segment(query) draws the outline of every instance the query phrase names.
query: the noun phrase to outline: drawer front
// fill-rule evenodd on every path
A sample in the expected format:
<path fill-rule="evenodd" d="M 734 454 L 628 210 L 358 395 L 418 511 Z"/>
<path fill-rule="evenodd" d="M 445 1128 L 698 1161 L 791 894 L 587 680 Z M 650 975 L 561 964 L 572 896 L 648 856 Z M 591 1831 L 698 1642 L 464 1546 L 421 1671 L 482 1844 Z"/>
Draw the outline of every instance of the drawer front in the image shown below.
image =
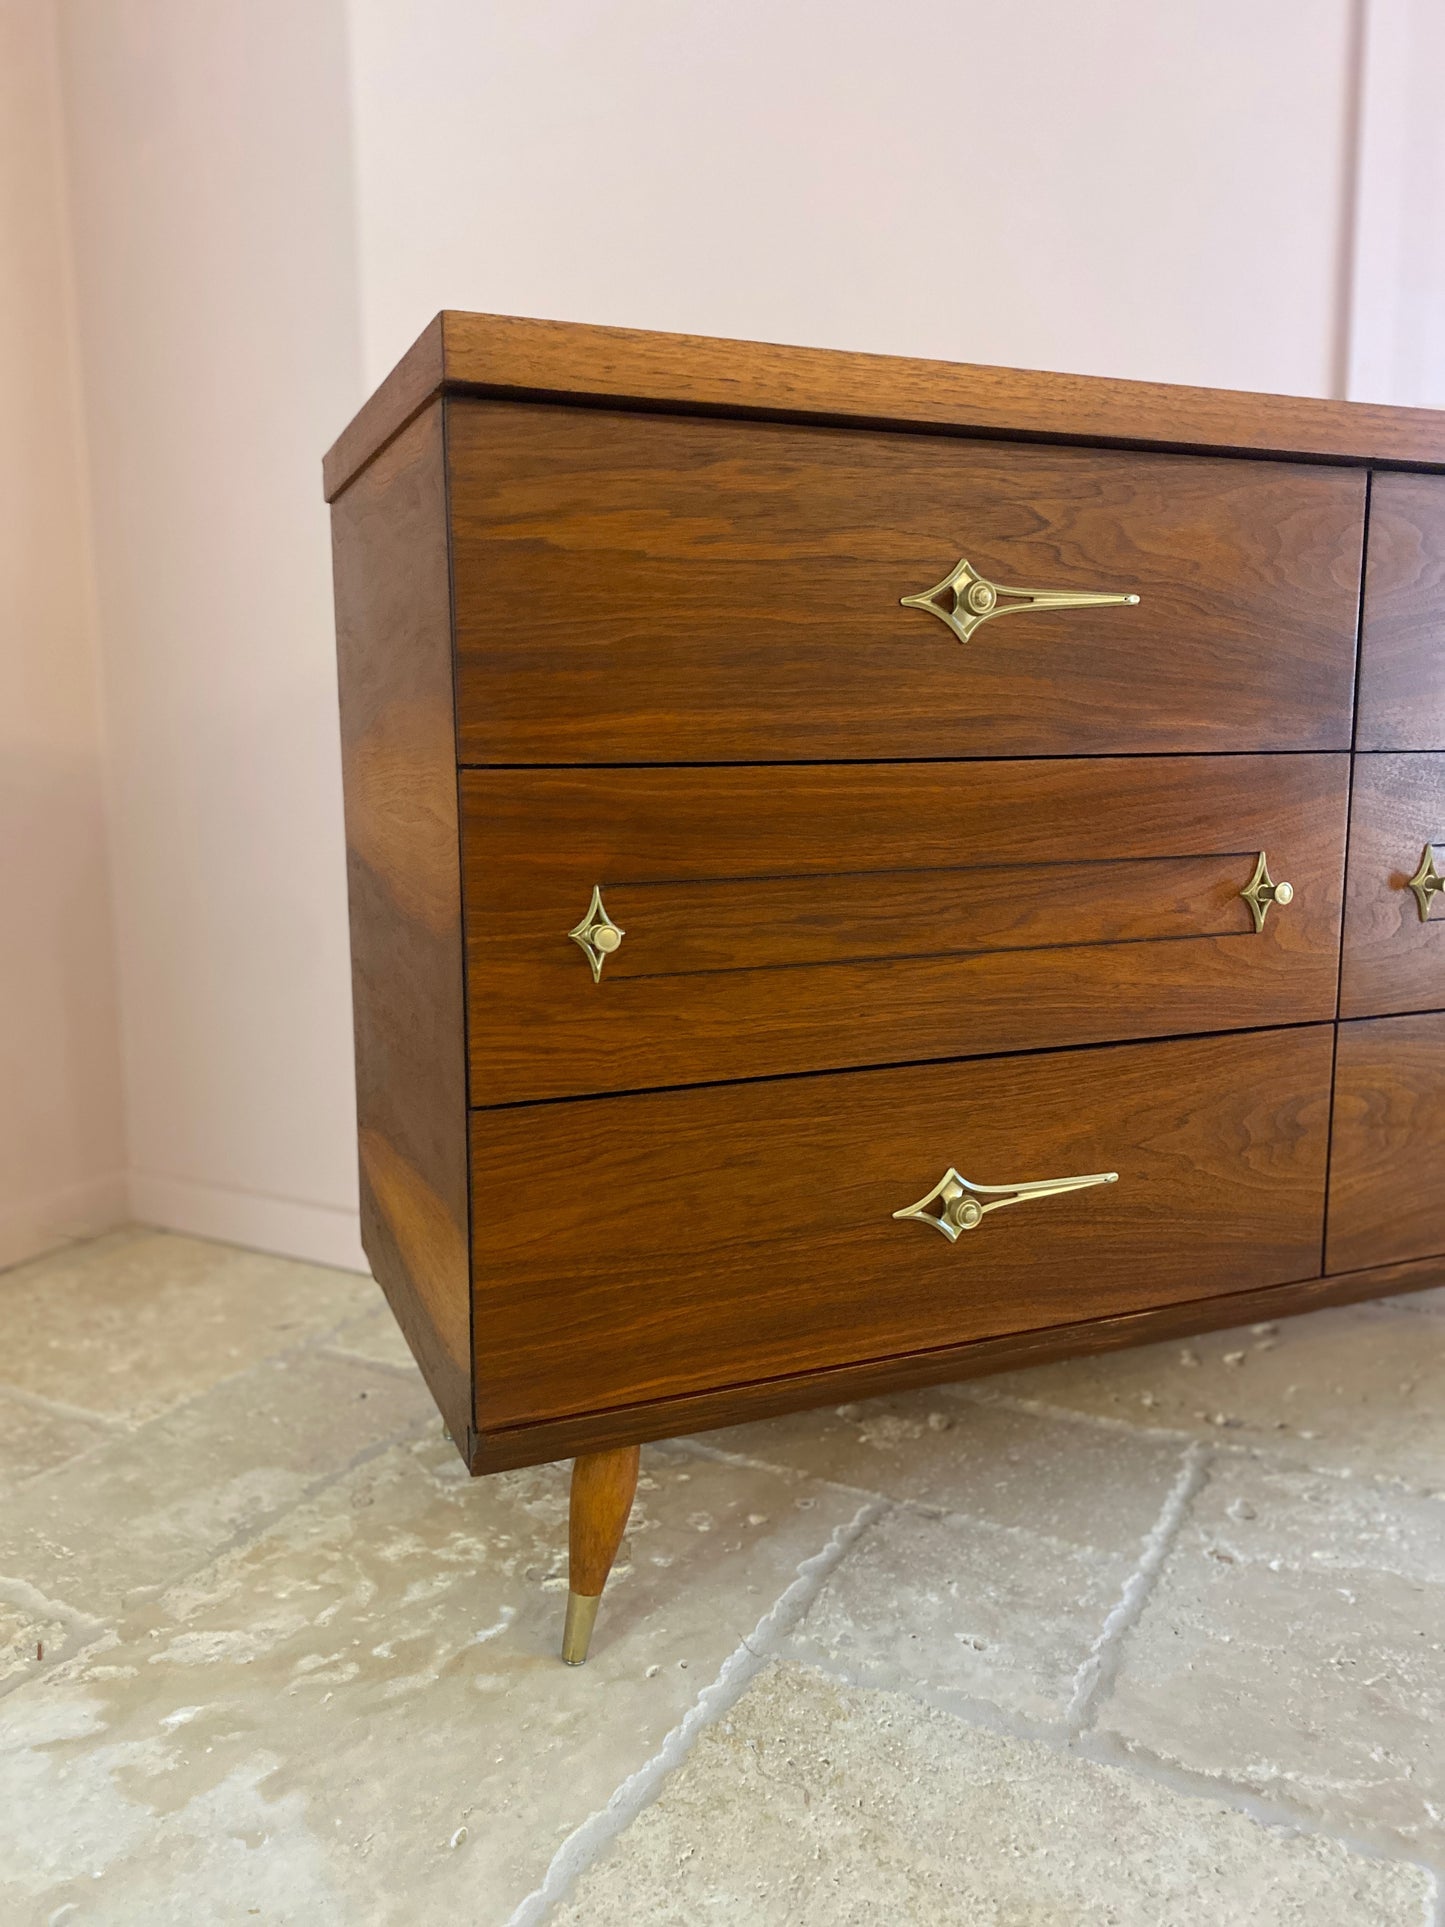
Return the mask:
<path fill-rule="evenodd" d="M 472 1121 L 478 1423 L 487 1428 L 1070 1322 L 1317 1275 L 1320 1263 L 1333 1028 L 1317 1027 L 475 1112 Z M 953 1171 L 977 1187 L 1116 1175 L 1115 1180 L 1055 1192 L 930 1194 Z M 951 1239 L 924 1218 L 948 1209 L 980 1220 Z"/>
<path fill-rule="evenodd" d="M 1354 770 L 1340 1014 L 1348 1018 L 1445 1007 L 1445 761 L 1445 754 L 1369 754 L 1357 758 Z"/>
<path fill-rule="evenodd" d="M 1365 480 L 1361 471 L 1278 463 L 1090 450 L 457 400 L 448 412 L 461 759 L 469 764 L 618 764 L 1348 748 L 1350 740 Z M 1138 595 L 1134 606 L 1022 607 L 1000 596 L 991 611 L 959 606 L 966 642 L 939 616 L 899 601 L 941 585 L 963 559 L 988 582 L 1029 591 Z"/>
<path fill-rule="evenodd" d="M 1361 648 L 1358 747 L 1371 750 L 1445 750 L 1445 475 L 1381 474 L 1374 478 L 1371 494 Z"/>
<path fill-rule="evenodd" d="M 1445 1253 L 1445 1013 L 1349 1023 L 1340 1027 L 1336 1070 L 1329 1194 L 1327 1270 L 1343 1272 Z"/>
<path fill-rule="evenodd" d="M 788 768 L 463 772 L 472 1102 L 482 1104 L 1330 1018 L 1334 1017 L 1349 759 L 1310 755 Z M 1262 931 L 1242 894 L 1262 852 L 1293 901 L 1266 909 Z M 609 953 L 575 940 L 594 902 L 622 939 Z"/>

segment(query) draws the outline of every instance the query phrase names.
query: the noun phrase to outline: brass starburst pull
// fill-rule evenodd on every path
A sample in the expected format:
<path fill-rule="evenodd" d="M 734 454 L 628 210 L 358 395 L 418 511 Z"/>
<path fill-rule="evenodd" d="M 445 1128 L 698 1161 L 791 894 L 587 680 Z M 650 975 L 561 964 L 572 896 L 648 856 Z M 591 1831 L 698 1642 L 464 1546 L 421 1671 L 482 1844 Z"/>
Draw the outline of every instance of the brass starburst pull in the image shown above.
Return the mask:
<path fill-rule="evenodd" d="M 1263 932 L 1269 908 L 1275 903 L 1283 907 L 1293 902 L 1294 892 L 1293 885 L 1286 881 L 1275 883 L 1269 877 L 1266 853 L 1260 850 L 1251 880 L 1239 894 L 1248 902 L 1253 915 L 1255 932 Z"/>
<path fill-rule="evenodd" d="M 588 911 L 581 921 L 566 934 L 583 950 L 591 967 L 594 983 L 599 981 L 606 958 L 617 951 L 625 934 L 624 930 L 612 921 L 604 905 L 599 884 L 595 885 Z"/>
<path fill-rule="evenodd" d="M 926 610 L 945 622 L 961 642 L 966 642 L 983 622 L 1012 613 L 1103 606 L 1137 605 L 1141 598 L 1135 593 L 1030 589 L 996 583 L 980 575 L 965 558 L 947 576 L 930 590 L 900 598 L 901 606 Z"/>
<path fill-rule="evenodd" d="M 976 1229 L 987 1213 L 1009 1206 L 1118 1181 L 1118 1173 L 1111 1172 L 1000 1186 L 978 1185 L 964 1178 L 953 1168 L 916 1204 L 891 1214 L 895 1220 L 909 1219 L 934 1227 L 952 1243 L 964 1232 Z"/>
<path fill-rule="evenodd" d="M 1406 886 L 1415 893 L 1421 922 L 1430 921 L 1432 898 L 1445 891 L 1445 878 L 1436 867 L 1433 844 L 1427 842 L 1424 847 L 1418 868 Z"/>

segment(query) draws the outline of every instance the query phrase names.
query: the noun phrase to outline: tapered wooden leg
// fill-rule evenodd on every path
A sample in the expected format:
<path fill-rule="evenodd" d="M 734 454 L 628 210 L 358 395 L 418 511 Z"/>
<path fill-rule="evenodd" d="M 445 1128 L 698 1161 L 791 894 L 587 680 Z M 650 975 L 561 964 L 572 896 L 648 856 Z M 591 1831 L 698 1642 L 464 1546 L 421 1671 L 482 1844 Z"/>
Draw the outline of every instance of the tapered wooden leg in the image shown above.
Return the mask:
<path fill-rule="evenodd" d="M 569 1551 L 569 1596 L 561 1657 L 570 1665 L 580 1665 L 585 1661 L 600 1600 L 627 1523 L 635 1493 L 639 1469 L 640 1447 L 632 1446 L 583 1455 L 574 1460 L 571 1485 Z"/>

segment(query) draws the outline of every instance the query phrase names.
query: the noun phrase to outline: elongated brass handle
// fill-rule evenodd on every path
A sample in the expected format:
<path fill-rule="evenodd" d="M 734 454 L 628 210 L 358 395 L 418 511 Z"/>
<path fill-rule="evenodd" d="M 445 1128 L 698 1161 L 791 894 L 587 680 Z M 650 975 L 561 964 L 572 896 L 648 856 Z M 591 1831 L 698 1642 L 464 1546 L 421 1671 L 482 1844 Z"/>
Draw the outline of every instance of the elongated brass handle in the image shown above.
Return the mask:
<path fill-rule="evenodd" d="M 891 1214 L 895 1220 L 910 1219 L 933 1227 L 953 1243 L 963 1231 L 975 1230 L 987 1213 L 1013 1205 L 1118 1181 L 1118 1173 L 1110 1172 L 1001 1186 L 975 1185 L 951 1167 L 942 1178 L 919 1202 Z"/>
<path fill-rule="evenodd" d="M 980 575 L 965 558 L 949 574 L 929 591 L 901 597 L 901 607 L 925 609 L 947 624 L 961 642 L 966 642 L 983 622 L 1012 613 L 1103 606 L 1138 605 L 1140 598 L 1136 593 L 1031 589 L 996 583 Z"/>
<path fill-rule="evenodd" d="M 1269 876 L 1266 853 L 1260 850 L 1251 880 L 1238 894 L 1248 902 L 1253 915 L 1255 934 L 1263 931 L 1270 907 L 1275 904 L 1285 907 L 1294 900 L 1293 885 L 1286 881 L 1274 883 Z"/>
<path fill-rule="evenodd" d="M 1431 906 L 1433 897 L 1445 891 L 1445 878 L 1436 867 L 1433 844 L 1426 843 L 1416 872 L 1409 880 L 1407 887 L 1413 891 L 1416 897 L 1420 922 L 1430 921 Z"/>

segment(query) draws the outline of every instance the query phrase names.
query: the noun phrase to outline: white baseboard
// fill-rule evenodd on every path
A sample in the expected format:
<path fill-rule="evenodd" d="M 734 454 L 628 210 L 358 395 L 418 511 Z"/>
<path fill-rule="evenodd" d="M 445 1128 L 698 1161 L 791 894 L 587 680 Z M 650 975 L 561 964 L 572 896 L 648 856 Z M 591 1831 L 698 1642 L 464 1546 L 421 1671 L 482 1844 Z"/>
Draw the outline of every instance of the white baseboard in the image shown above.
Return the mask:
<path fill-rule="evenodd" d="M 117 1171 L 64 1188 L 38 1200 L 27 1200 L 25 1204 L 0 1208 L 0 1268 L 10 1267 L 82 1238 L 93 1236 L 127 1222 L 130 1216 L 125 1175 Z"/>
<path fill-rule="evenodd" d="M 170 1177 L 132 1172 L 129 1181 L 130 1216 L 136 1222 L 310 1262 L 369 1274 L 370 1269 L 361 1247 L 358 1212 L 328 1206 L 262 1195 Z"/>

